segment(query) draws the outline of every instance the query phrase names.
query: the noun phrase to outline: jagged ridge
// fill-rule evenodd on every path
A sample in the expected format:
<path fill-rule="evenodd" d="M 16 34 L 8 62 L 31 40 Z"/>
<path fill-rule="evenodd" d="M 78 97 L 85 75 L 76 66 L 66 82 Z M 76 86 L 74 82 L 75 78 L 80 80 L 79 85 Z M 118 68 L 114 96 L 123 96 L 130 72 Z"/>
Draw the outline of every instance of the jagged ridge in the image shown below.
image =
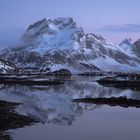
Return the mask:
<path fill-rule="evenodd" d="M 75 22 L 74 22 L 72 18 L 60 18 L 52 20 L 44 18 L 44 19 L 37 22 L 29 26 L 27 30 L 24 34 L 22 38 L 26 45 L 16 48 L 12 49 L 8 49 L 2 52 L 0 56 L 4 58 L 9 59 L 18 64 L 18 66 L 37 66 L 41 68 L 49 68 L 53 71 L 54 70 L 58 70 L 62 68 L 68 68 L 72 73 L 91 72 L 99 70 L 106 71 L 110 71 L 133 72 L 140 72 L 140 60 L 138 51 L 137 51 L 139 43 L 132 43 L 131 40 L 125 40 L 119 45 L 115 45 L 107 43 L 105 39 L 101 36 L 96 35 L 91 33 L 89 34 L 85 34 L 82 28 L 77 26 Z"/>

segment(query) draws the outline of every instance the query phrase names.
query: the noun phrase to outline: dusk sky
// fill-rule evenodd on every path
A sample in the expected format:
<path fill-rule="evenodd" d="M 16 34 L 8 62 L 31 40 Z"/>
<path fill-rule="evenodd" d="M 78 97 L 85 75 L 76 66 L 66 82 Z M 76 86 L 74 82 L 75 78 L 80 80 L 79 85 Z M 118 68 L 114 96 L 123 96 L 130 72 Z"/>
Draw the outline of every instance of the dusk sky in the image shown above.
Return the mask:
<path fill-rule="evenodd" d="M 15 41 L 19 34 L 25 30 L 28 26 L 36 21 L 41 19 L 45 17 L 51 18 L 66 17 L 73 17 L 78 26 L 82 26 L 85 32 L 91 32 L 103 35 L 107 40 L 111 42 L 118 43 L 125 38 L 131 38 L 134 40 L 140 38 L 140 15 L 139 17 L 140 9 L 140 0 L 0 0 L 0 42 L 6 42 L 8 37 L 10 41 L 14 40 Z"/>

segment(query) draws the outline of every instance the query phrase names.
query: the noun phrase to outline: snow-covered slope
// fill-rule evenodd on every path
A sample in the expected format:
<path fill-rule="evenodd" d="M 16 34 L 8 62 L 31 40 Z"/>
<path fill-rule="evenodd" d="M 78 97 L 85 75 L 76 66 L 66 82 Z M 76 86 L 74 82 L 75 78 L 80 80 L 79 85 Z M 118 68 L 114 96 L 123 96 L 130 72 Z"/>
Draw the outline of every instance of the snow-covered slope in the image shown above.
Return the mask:
<path fill-rule="evenodd" d="M 12 72 L 14 72 L 16 69 L 15 65 L 8 61 L 6 61 L 2 59 L 0 59 L 0 74 L 6 74 Z"/>
<path fill-rule="evenodd" d="M 44 19 L 37 22 L 29 26 L 27 30 L 22 37 L 26 45 L 18 48 L 4 50 L 0 55 L 0 56 L 11 60 L 20 66 L 38 66 L 41 68 L 49 68 L 53 71 L 54 70 L 58 70 L 62 68 L 68 68 L 72 73 L 91 72 L 95 70 L 109 71 L 113 71 L 130 72 L 140 71 L 140 59 L 134 50 L 134 46 L 130 39 L 125 40 L 119 45 L 115 45 L 107 43 L 105 39 L 101 36 L 90 33 L 91 34 L 86 34 L 81 27 L 77 27 L 76 23 L 74 22 L 72 18 L 60 18 L 52 20 L 44 18 Z"/>

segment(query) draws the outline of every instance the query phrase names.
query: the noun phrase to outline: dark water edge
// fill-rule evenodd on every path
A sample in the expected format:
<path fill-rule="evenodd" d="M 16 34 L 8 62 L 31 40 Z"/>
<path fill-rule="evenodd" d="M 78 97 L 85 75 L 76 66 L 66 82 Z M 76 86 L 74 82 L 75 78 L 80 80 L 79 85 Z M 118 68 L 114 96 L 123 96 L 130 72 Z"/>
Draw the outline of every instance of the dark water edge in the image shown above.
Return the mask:
<path fill-rule="evenodd" d="M 108 140 L 123 140 L 139 140 L 139 134 L 140 122 L 139 124 L 140 118 L 139 120 L 140 110 L 138 109 L 134 109 L 130 108 L 124 109 L 125 108 L 104 106 L 102 107 L 96 108 L 92 110 L 86 111 L 85 110 L 82 116 L 76 118 L 72 125 L 55 125 L 51 124 L 45 125 L 39 124 L 25 128 L 23 128 L 16 130 L 10 131 L 15 134 L 13 136 L 14 140 L 23 140 L 27 139 L 34 140 L 47 140 L 45 139 L 54 140 L 83 140 L 87 139 L 90 140 L 96 139 L 94 140 L 103 140 L 101 139 Z"/>
<path fill-rule="evenodd" d="M 4 101 L 0 101 L 0 140 L 4 140 L 4 139 L 8 140 L 12 139 L 10 135 L 10 133 L 6 132 L 7 130 L 12 129 L 20 128 L 26 126 L 33 125 L 33 123 L 37 122 L 36 120 L 30 117 L 19 114 L 14 110 L 19 104 L 20 103 L 13 103 Z"/>
<path fill-rule="evenodd" d="M 45 139 L 54 140 L 86 140 L 84 139 L 93 140 L 93 139 L 100 140 L 102 139 L 107 140 L 116 140 L 120 139 L 127 140 L 139 140 L 140 118 L 139 120 L 140 113 L 140 109 L 135 107 L 134 102 L 139 104 L 140 98 L 140 91 L 136 91 L 129 89 L 124 89 L 109 87 L 102 86 L 95 82 L 100 77 L 86 77 L 79 76 L 74 77 L 62 79 L 65 83 L 60 85 L 42 86 L 35 86 L 13 85 L 1 85 L 0 88 L 0 140 L 23 140 L 27 139 L 32 140 L 47 140 Z M 111 106 L 113 98 L 113 104 L 118 105 L 123 103 L 123 107 L 115 106 L 114 107 L 110 106 L 108 99 L 111 99 Z M 77 103 L 72 101 L 78 99 Z M 97 100 L 93 102 L 94 97 Z M 98 99 L 102 99 L 102 101 L 97 101 Z M 125 98 L 125 102 L 121 100 Z M 132 102 L 132 106 L 128 103 Z M 116 99 L 120 99 L 120 101 Z M 85 100 L 82 99 L 89 99 Z"/>

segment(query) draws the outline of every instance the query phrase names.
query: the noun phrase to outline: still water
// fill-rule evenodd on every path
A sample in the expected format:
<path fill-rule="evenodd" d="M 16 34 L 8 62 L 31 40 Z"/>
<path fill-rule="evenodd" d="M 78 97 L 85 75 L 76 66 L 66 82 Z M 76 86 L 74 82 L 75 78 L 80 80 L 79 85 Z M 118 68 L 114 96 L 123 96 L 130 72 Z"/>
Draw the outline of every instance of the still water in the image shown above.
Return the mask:
<path fill-rule="evenodd" d="M 19 105 L 17 105 L 16 110 L 17 113 L 34 119 L 37 122 L 26 124 L 22 127 L 18 127 L 15 129 L 11 129 L 14 127 L 10 127 L 4 131 L 0 132 L 2 136 L 3 135 L 8 135 L 8 140 L 72 140 L 103 140 L 140 140 L 140 135 L 139 131 L 140 129 L 140 109 L 131 107 L 125 108 L 117 106 L 113 107 L 105 105 L 101 105 L 80 103 L 76 103 L 72 102 L 72 99 L 89 97 L 116 97 L 125 96 L 129 98 L 136 99 L 140 99 L 140 91 L 133 91 L 129 89 L 124 90 L 116 88 L 110 87 L 106 87 L 102 86 L 94 81 L 100 77 L 81 77 L 75 76 L 65 80 L 67 81 L 64 83 L 66 84 L 43 87 L 31 87 L 15 85 L 16 86 L 9 86 L 1 85 L 0 96 L 0 100 L 11 102 L 22 103 Z"/>

